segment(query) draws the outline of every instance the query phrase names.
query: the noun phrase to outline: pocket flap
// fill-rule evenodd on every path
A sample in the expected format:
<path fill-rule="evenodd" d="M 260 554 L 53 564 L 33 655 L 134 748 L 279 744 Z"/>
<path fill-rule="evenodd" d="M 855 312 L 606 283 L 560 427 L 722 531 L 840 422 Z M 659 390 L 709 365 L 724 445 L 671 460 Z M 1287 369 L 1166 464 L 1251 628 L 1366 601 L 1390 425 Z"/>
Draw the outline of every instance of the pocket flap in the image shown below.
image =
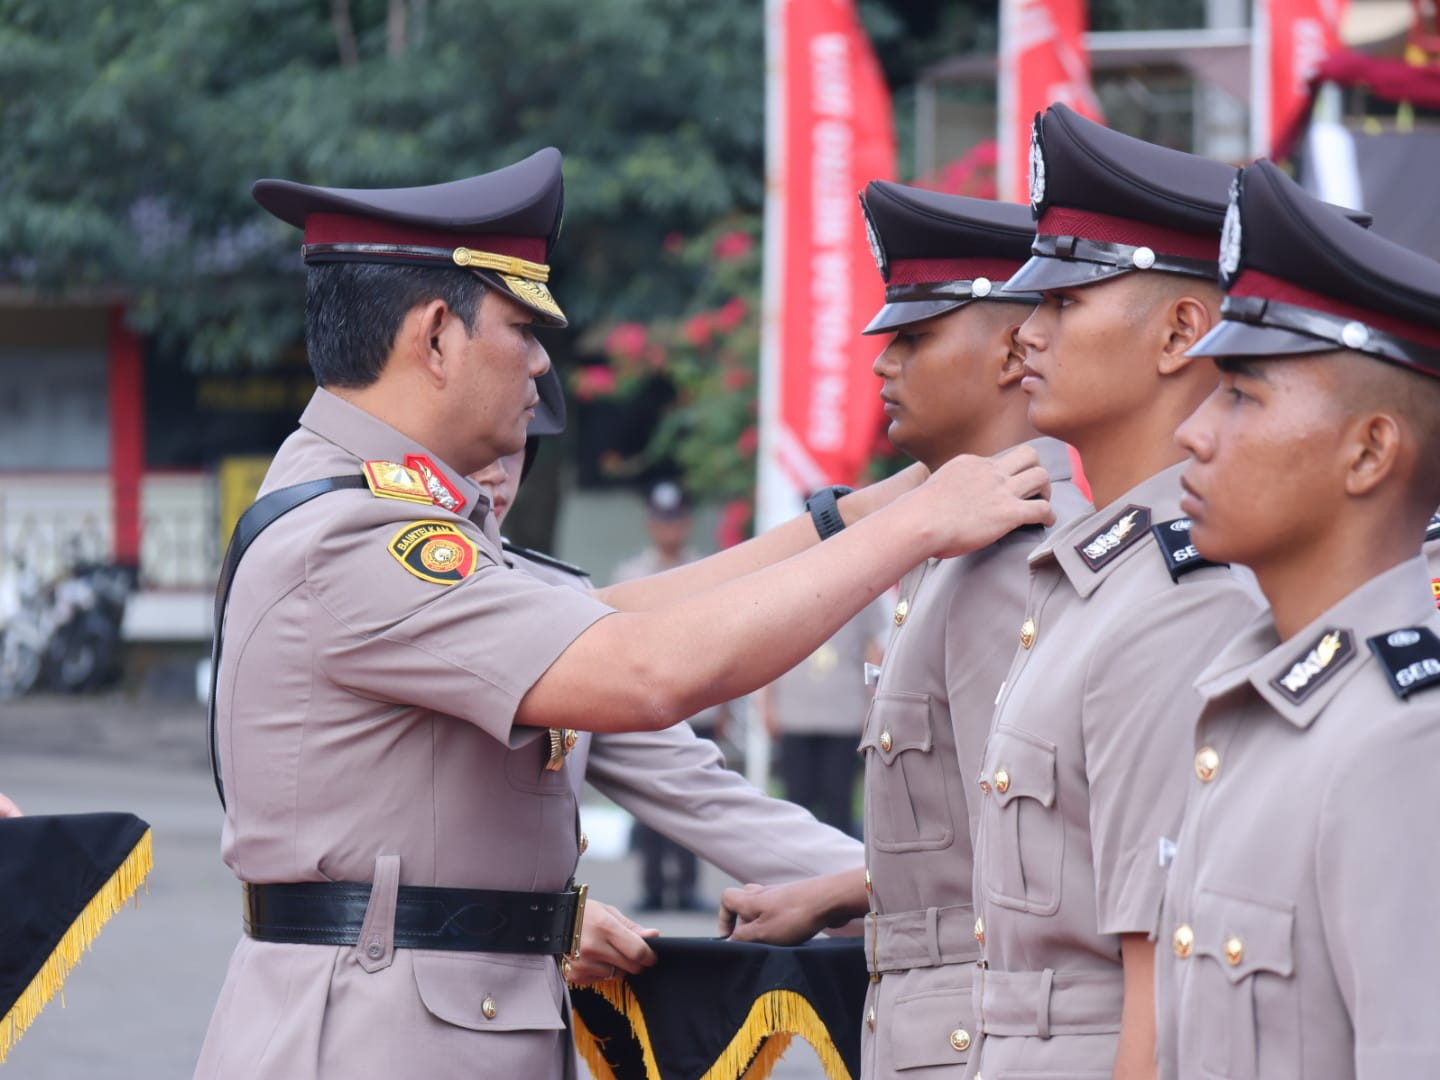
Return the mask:
<path fill-rule="evenodd" d="M 1267 971 L 1283 976 L 1292 976 L 1294 968 L 1293 930 L 1294 910 L 1292 905 L 1279 902 L 1253 900 L 1202 888 L 1195 901 L 1194 952 L 1213 959 L 1232 984 L 1258 971 Z"/>
<path fill-rule="evenodd" d="M 927 754 L 932 748 L 932 732 L 930 714 L 930 694 L 886 690 L 876 693 L 871 703 L 860 745 L 860 751 L 874 750 L 888 766 L 901 753 L 908 750 L 918 750 Z"/>
<path fill-rule="evenodd" d="M 424 1007 L 436 1018 L 453 1025 L 475 1030 L 556 1030 L 564 1027 L 559 976 L 553 958 L 546 956 L 524 957 L 507 955 L 500 959 L 490 954 L 461 954 L 424 950 L 411 951 L 415 982 Z"/>
<path fill-rule="evenodd" d="M 980 781 L 991 790 L 1002 807 L 1021 797 L 1032 798 L 1048 808 L 1054 806 L 1056 791 L 1056 748 L 1053 743 L 1007 725 L 998 725 L 987 740 Z"/>
<path fill-rule="evenodd" d="M 968 984 L 963 987 L 947 987 L 896 997 L 887 1019 L 891 1031 L 892 1063 L 896 1071 L 923 1067 L 954 1066 L 966 1063 L 974 1028 L 969 1019 L 972 1007 L 972 990 Z"/>

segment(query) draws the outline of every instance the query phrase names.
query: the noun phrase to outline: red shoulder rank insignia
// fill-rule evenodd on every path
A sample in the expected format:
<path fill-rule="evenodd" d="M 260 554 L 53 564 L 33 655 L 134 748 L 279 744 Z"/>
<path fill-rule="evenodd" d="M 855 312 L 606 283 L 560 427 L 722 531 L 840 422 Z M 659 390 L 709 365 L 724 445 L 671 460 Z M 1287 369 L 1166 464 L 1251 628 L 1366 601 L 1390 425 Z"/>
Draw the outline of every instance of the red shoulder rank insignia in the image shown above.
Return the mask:
<path fill-rule="evenodd" d="M 419 474 L 407 466 L 383 460 L 373 460 L 364 462 L 364 476 L 372 494 L 378 497 L 433 504 L 434 500 Z"/>
<path fill-rule="evenodd" d="M 479 552 L 475 543 L 456 529 L 454 523 L 423 519 L 407 525 L 396 534 L 388 545 L 389 552 L 411 574 L 429 582 L 447 585 L 457 583 L 475 571 L 479 560 Z"/>
<path fill-rule="evenodd" d="M 1440 609 L 1440 578 L 1432 578 L 1432 595 L 1438 609 Z"/>
<path fill-rule="evenodd" d="M 419 474 L 435 505 L 452 512 L 458 512 L 465 504 L 464 498 L 426 455 L 406 455 L 405 463 L 408 468 Z"/>

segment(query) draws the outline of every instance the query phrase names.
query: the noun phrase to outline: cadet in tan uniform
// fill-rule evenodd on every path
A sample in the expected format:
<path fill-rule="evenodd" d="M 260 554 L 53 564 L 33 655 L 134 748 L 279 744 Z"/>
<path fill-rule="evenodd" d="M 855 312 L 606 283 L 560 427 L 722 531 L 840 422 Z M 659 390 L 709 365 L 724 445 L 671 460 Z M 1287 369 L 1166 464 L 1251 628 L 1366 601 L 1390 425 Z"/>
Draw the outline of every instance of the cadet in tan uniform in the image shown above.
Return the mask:
<path fill-rule="evenodd" d="M 949 1076 L 967 1060 L 973 1037 L 970 972 L 978 955 L 971 898 L 973 786 L 993 704 L 1015 645 L 1010 635 L 1024 613 L 1027 556 L 1041 534 L 1023 529 L 961 559 L 926 561 L 902 579 L 890 637 L 860 745 L 865 761 L 865 867 L 808 883 L 758 892 L 729 891 L 721 902 L 743 920 L 733 936 L 784 942 L 862 914 L 871 976 L 861 1050 L 865 1078 Z M 1069 478 L 1069 451 L 1057 440 L 1034 437 L 1020 386 L 1024 357 L 1014 334 L 1039 297 L 999 291 L 1028 255 L 1034 227 L 1024 208 L 873 182 L 861 196 L 888 299 L 866 332 L 894 334 L 876 362 L 893 443 L 934 469 L 960 453 L 997 453 L 1028 438 L 1050 473 L 1056 514 L 1079 514 L 1088 506 Z"/>
<path fill-rule="evenodd" d="M 1042 291 L 1045 299 L 1022 328 L 1030 418 L 1037 428 L 1077 446 L 1097 510 L 1052 531 L 1030 557 L 1029 587 L 1013 662 L 1000 692 L 989 737 L 970 787 L 981 803 L 975 864 L 976 934 L 983 947 L 974 993 L 980 1039 L 970 1074 L 984 1077 L 1131 1078 L 1153 1073 L 1153 944 L 1163 879 L 1156 853 L 1159 837 L 1174 834 L 1183 799 L 1187 733 L 1201 703 L 1191 687 L 1194 675 L 1253 612 L 1255 604 L 1227 569 L 1194 556 L 1182 510 L 1175 430 L 1215 385 L 1213 364 L 1184 356 L 1218 318 L 1217 255 L 1232 168 L 1124 137 L 1056 105 L 1035 122 L 1030 199 L 1038 217 L 1034 256 L 1006 287 Z"/>
<path fill-rule="evenodd" d="M 545 283 L 561 206 L 560 154 L 550 149 L 492 174 L 427 188 L 368 191 L 261 181 L 254 191 L 262 207 L 306 231 L 308 354 L 320 388 L 274 460 L 253 513 L 282 515 L 262 531 L 247 511 L 222 577 L 215 701 L 217 768 L 227 801 L 222 853 L 245 887 L 244 925 L 197 1066 L 198 1077 L 354 1077 L 569 1076 L 575 1067 L 560 960 L 578 940 L 581 895 L 571 884 L 578 852 L 575 796 L 563 759 L 576 729 L 663 728 L 704 707 L 751 691 L 791 667 L 904 570 L 932 554 L 961 554 L 1025 523 L 1049 520 L 1046 480 L 1032 452 L 955 462 L 912 491 L 914 476 L 847 500 L 846 517 L 886 504 L 821 545 L 803 517 L 721 557 L 593 596 L 549 585 L 506 565 L 489 503 L 465 475 L 522 447 L 550 364 L 533 331 L 564 319 Z"/>
<path fill-rule="evenodd" d="M 859 842 L 823 824 L 791 802 L 766 796 L 725 764 L 718 747 L 684 722 L 654 732 L 580 732 L 565 762 L 577 799 L 586 781 L 644 823 L 680 843 L 738 880 L 789 881 L 855 865 L 864 856 Z M 589 896 L 580 951 L 568 974 L 573 986 L 611 977 L 619 970 L 635 973 L 653 964 L 655 957 L 645 940 L 659 932 L 639 925 L 618 909 Z M 530 549 L 516 547 L 506 540 L 505 551 L 514 564 L 553 584 L 589 591 L 591 579 L 579 568 Z M 523 467 L 517 453 L 471 475 L 490 499 L 496 521 L 501 524 L 519 486 Z M 582 831 L 580 845 L 582 855 L 587 843 Z M 764 843 L 754 840 L 763 831 Z"/>
<path fill-rule="evenodd" d="M 1244 169 L 1226 226 L 1224 321 L 1191 351 L 1219 360 L 1222 384 L 1178 433 L 1192 460 L 1182 476 L 1195 546 L 1205 556 L 1251 566 L 1272 609 L 1245 629 L 1199 676 L 1205 708 L 1194 728 L 1185 816 L 1167 881 L 1158 976 L 1160 1076 L 1388 1080 L 1440 1076 L 1440 937 L 1434 925 L 1440 876 L 1433 839 L 1440 816 L 1440 692 L 1440 627 L 1420 549 L 1440 480 L 1440 263 L 1365 232 L 1301 190 L 1268 161 Z"/>

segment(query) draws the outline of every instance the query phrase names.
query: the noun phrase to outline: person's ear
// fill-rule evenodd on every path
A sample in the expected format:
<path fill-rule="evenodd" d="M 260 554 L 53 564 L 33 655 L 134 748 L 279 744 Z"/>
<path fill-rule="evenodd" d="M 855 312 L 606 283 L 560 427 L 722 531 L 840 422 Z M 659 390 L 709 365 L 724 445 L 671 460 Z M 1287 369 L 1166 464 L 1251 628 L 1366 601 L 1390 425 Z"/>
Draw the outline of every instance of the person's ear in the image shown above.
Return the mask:
<path fill-rule="evenodd" d="M 999 370 L 998 379 L 999 388 L 1004 389 L 1018 384 L 1024 375 L 1024 366 L 1027 355 L 1026 347 L 1018 340 L 1018 333 L 1023 322 L 1023 317 L 1010 323 L 1004 328 L 1004 346 L 1006 351 Z M 1028 314 L 1027 310 L 1016 305 L 1018 314 Z"/>
<path fill-rule="evenodd" d="M 1360 416 L 1348 426 L 1341 443 L 1346 468 L 1345 489 L 1347 494 L 1358 497 L 1368 495 L 1381 485 L 1393 472 L 1400 457 L 1404 441 L 1402 425 L 1394 415 L 1381 412 Z"/>
<path fill-rule="evenodd" d="M 1192 359 L 1185 354 L 1212 328 L 1213 321 L 1209 307 L 1201 299 L 1187 295 L 1182 295 L 1169 304 L 1164 314 L 1166 320 L 1165 339 L 1159 362 L 1159 372 L 1163 375 L 1171 375 L 1180 372 L 1189 366 Z"/>
<path fill-rule="evenodd" d="M 404 330 L 409 333 L 410 352 L 423 376 L 438 388 L 443 388 L 451 374 L 450 370 L 453 359 L 445 331 L 453 316 L 445 300 L 435 299 L 411 309 L 407 316 Z"/>

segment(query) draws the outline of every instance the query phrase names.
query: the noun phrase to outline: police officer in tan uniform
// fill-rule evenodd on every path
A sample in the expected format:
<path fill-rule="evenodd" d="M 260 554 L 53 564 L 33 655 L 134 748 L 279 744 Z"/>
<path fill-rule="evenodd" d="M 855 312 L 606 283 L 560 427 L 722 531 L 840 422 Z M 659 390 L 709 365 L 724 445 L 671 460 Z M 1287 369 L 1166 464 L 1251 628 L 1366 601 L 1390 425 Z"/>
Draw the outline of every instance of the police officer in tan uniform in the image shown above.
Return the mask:
<path fill-rule="evenodd" d="M 722 902 L 742 919 L 734 937 L 785 941 L 864 913 L 867 958 L 871 973 L 861 1047 L 864 1078 L 949 1076 L 966 1061 L 972 1044 L 971 970 L 978 955 L 971 898 L 973 789 L 966 779 L 976 775 L 995 697 L 1014 648 L 1010 635 L 1024 613 L 1027 555 L 1041 536 L 1036 530 L 1021 530 L 959 560 L 927 560 L 901 580 L 890 637 L 860 744 L 865 760 L 865 867 L 804 884 L 748 893 L 732 889 Z M 866 332 L 894 335 L 876 362 L 893 443 L 933 468 L 960 453 L 995 453 L 1028 438 L 1052 476 L 1052 501 L 1058 517 L 1089 509 L 1070 478 L 1068 448 L 1056 440 L 1035 437 L 1020 386 L 1025 356 L 1014 335 L 1039 296 L 1000 291 L 1027 256 L 1035 232 L 1029 214 L 1021 207 L 872 182 L 861 196 L 888 299 Z"/>
<path fill-rule="evenodd" d="M 1440 480 L 1440 264 L 1358 228 L 1263 161 L 1243 170 L 1226 226 L 1224 320 L 1191 351 L 1218 360 L 1222 384 L 1178 433 L 1192 460 L 1183 475 L 1194 543 L 1202 556 L 1251 566 L 1272 608 L 1243 630 L 1199 676 L 1205 709 L 1193 727 L 1184 821 L 1168 874 L 1158 964 L 1159 1074 L 1169 1078 L 1415 1078 L 1440 1076 L 1440 936 L 1434 927 L 1440 868 L 1433 849 L 1440 802 L 1434 767 L 1440 755 L 1440 629 L 1420 548 Z"/>
<path fill-rule="evenodd" d="M 254 191 L 263 207 L 306 232 L 308 353 L 320 388 L 274 460 L 256 507 L 271 523 L 244 518 L 222 578 L 215 705 L 217 764 L 226 800 L 223 857 L 244 884 L 244 925 L 196 1069 L 200 1078 L 459 1076 L 568 1076 L 575 1070 L 561 960 L 579 938 L 582 893 L 571 884 L 578 853 L 575 796 L 564 762 L 576 730 L 656 729 L 755 688 L 792 666 L 908 567 L 931 555 L 959 555 L 1025 523 L 1048 521 L 1047 482 L 1032 452 L 957 461 L 916 487 L 914 474 L 839 507 L 846 525 L 825 545 L 804 517 L 718 558 L 592 596 L 548 584 L 506 565 L 490 506 L 466 474 L 522 447 L 550 364 L 534 328 L 564 319 L 545 282 L 561 209 L 560 154 L 548 149 L 497 172 L 434 187 L 365 192 L 262 180 Z"/>
<path fill-rule="evenodd" d="M 565 762 L 577 799 L 586 781 L 644 823 L 696 853 L 732 877 L 742 880 L 789 881 L 855 865 L 863 856 L 859 842 L 822 824 L 795 803 L 766 796 L 728 767 L 716 745 L 683 723 L 654 732 L 580 733 Z M 577 985 L 611 977 L 619 971 L 635 973 L 654 963 L 655 956 L 645 940 L 658 934 L 590 895 L 587 902 L 580 954 L 571 964 L 570 982 Z M 553 584 L 589 591 L 590 579 L 581 568 L 505 540 L 505 550 L 512 563 Z M 518 453 L 471 475 L 490 499 L 496 521 L 501 525 L 519 487 L 523 466 Z M 757 844 L 753 836 L 763 831 L 767 840 Z M 588 842 L 582 830 L 580 848 L 583 853 Z"/>
<path fill-rule="evenodd" d="M 1228 569 L 1197 557 L 1189 542 L 1178 477 L 1183 456 L 1173 432 L 1215 385 L 1213 364 L 1184 356 L 1218 318 L 1217 255 L 1232 168 L 1128 138 L 1056 105 L 1035 122 L 1030 199 L 1038 219 L 1034 256 L 1006 287 L 1041 291 L 1045 299 L 1022 328 L 1030 418 L 1037 428 L 1077 446 L 1097 510 L 1058 528 L 1030 555 L 1029 592 L 1014 632 L 1019 646 L 999 696 L 988 740 L 969 789 L 981 802 L 975 872 L 976 932 L 984 953 L 973 984 L 979 1043 L 970 1074 L 992 1079 L 1018 1075 L 1084 1080 L 1149 1076 L 1153 1068 L 1153 944 L 1163 879 L 1156 852 L 1159 836 L 1173 834 L 1181 809 L 1188 731 L 1201 702 L 1190 686 L 1194 675 L 1251 614 L 1255 605 Z"/>

